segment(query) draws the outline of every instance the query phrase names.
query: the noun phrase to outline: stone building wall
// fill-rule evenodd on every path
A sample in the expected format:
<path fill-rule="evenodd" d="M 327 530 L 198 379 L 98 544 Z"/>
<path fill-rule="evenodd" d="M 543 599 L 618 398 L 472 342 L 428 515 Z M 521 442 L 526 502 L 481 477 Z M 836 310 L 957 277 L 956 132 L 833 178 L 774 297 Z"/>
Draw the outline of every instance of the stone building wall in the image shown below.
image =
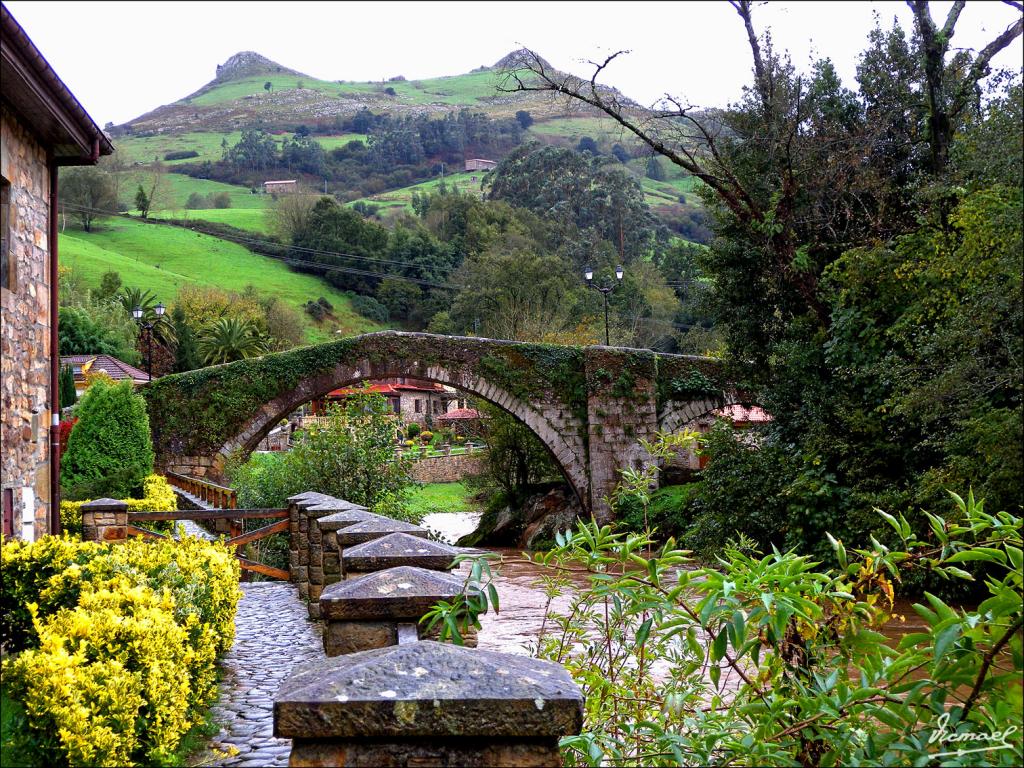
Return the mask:
<path fill-rule="evenodd" d="M 437 417 L 447 412 L 447 404 L 449 399 L 441 393 L 435 393 L 427 391 L 402 391 L 400 398 L 400 417 L 405 424 L 415 422 L 426 428 L 428 424 L 435 425 Z M 415 407 L 416 402 L 420 402 L 420 412 L 416 412 Z"/>
<path fill-rule="evenodd" d="M 15 536 L 30 540 L 46 533 L 48 505 L 50 499 L 48 429 L 50 422 L 48 391 L 50 357 L 48 203 L 50 182 L 45 150 L 12 113 L 4 109 L 0 113 L 0 174 L 9 185 L 10 258 L 13 264 L 12 289 L 0 288 L 0 429 L 1 452 L 0 488 L 12 491 Z"/>

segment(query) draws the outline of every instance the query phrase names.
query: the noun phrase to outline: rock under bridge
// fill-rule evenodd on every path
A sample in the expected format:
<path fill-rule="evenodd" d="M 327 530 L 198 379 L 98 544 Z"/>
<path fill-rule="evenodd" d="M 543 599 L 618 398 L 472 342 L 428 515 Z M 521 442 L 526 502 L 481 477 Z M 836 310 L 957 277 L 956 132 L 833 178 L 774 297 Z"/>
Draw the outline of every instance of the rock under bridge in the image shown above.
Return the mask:
<path fill-rule="evenodd" d="M 677 431 L 695 419 L 736 399 L 715 360 L 700 357 L 658 354 L 649 350 L 596 346 L 584 347 L 526 343 L 478 338 L 384 331 L 163 377 L 139 390 L 146 397 L 158 466 L 164 470 L 221 480 L 225 459 L 235 451 L 250 452 L 277 423 L 302 404 L 338 388 L 373 379 L 404 376 L 450 385 L 501 407 L 531 429 L 546 446 L 585 507 L 601 521 L 610 517 L 604 499 L 618 483 L 620 468 L 641 468 L 650 458 L 639 443 L 640 438 L 652 439 L 658 431 Z"/>

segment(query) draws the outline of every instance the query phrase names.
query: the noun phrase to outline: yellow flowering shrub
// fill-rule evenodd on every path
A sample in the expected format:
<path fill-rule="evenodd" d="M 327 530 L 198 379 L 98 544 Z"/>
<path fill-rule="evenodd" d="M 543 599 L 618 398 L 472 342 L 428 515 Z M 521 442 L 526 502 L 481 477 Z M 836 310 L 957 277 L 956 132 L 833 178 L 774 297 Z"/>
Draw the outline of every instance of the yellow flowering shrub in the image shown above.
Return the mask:
<path fill-rule="evenodd" d="M 4 661 L 2 671 L 5 693 L 25 707 L 24 722 L 19 726 L 28 753 L 44 764 L 99 765 L 165 764 L 171 758 L 182 736 L 201 719 L 216 694 L 216 659 L 233 644 L 235 612 L 240 595 L 238 562 L 224 544 L 187 537 L 178 542 L 148 542 L 138 538 L 120 544 L 77 542 L 67 538 L 46 537 L 34 543 L 11 542 L 3 544 L 4 634 L 24 651 Z M 19 614 L 8 611 L 8 586 L 16 592 L 31 620 L 28 632 Z"/>
<path fill-rule="evenodd" d="M 146 477 L 143 482 L 143 499 L 125 499 L 129 512 L 160 512 L 177 510 L 177 498 L 172 487 L 162 475 L 152 474 Z M 81 505 L 88 502 L 62 500 L 60 504 L 60 516 L 62 529 L 74 535 L 81 535 L 82 527 Z"/>

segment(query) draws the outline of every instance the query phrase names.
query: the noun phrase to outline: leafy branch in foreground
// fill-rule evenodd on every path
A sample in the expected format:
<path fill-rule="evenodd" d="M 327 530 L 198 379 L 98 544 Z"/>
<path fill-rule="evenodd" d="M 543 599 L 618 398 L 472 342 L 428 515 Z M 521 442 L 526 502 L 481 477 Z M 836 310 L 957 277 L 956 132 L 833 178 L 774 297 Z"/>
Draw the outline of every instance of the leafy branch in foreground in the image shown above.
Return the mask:
<path fill-rule="evenodd" d="M 575 532 L 558 535 L 553 551 L 526 558 L 540 567 L 548 605 L 536 655 L 564 664 L 587 695 L 584 732 L 561 742 L 569 765 L 782 764 L 808 766 L 847 764 L 926 764 L 949 759 L 960 765 L 1017 765 L 1024 756 L 1020 729 L 1022 653 L 1022 519 L 1007 512 L 988 514 L 971 493 L 964 499 L 953 494 L 954 508 L 947 516 L 930 515 L 932 533 L 925 541 L 914 537 L 904 518 L 879 512 L 900 537 L 903 546 L 891 550 L 872 538 L 867 548 L 849 549 L 840 540 L 831 540 L 840 567 L 832 569 L 792 552 L 756 553 L 748 541 L 731 542 L 714 567 L 699 568 L 670 540 L 657 549 L 649 534 L 620 533 L 593 523 L 581 523 Z M 894 599 L 894 586 L 908 569 L 926 568 L 950 579 L 973 579 L 962 563 L 979 565 L 989 597 L 974 609 L 957 609 L 931 594 L 913 608 L 923 626 L 917 631 L 891 633 L 905 621 Z M 444 623 L 452 640 L 496 600 L 490 565 L 477 560 L 469 578 L 477 593 L 436 609 L 430 621 Z M 552 610 L 555 597 L 569 598 L 565 612 Z"/>

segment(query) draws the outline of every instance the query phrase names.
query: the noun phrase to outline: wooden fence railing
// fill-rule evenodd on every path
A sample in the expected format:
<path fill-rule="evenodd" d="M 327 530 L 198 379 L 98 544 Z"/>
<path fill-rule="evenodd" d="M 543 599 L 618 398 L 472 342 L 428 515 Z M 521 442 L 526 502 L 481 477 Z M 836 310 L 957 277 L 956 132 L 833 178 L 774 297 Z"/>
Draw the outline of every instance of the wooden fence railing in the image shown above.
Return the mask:
<path fill-rule="evenodd" d="M 215 507 L 232 510 L 237 508 L 237 490 L 197 478 L 170 472 L 166 472 L 165 476 L 170 484 L 190 494 Z"/>
<path fill-rule="evenodd" d="M 230 538 L 224 540 L 226 544 L 236 549 L 236 556 L 242 569 L 285 581 L 289 579 L 288 571 L 251 560 L 238 553 L 238 548 L 273 534 L 287 532 L 289 526 L 288 509 L 265 508 L 255 509 L 233 509 L 227 510 L 185 510 L 166 512 L 149 512 L 127 513 L 127 535 L 141 535 L 147 538 L 160 539 L 168 537 L 137 524 L 170 520 L 175 521 L 228 520 L 230 524 Z M 243 532 L 242 521 L 247 519 L 269 519 L 277 521 L 248 532 Z"/>

